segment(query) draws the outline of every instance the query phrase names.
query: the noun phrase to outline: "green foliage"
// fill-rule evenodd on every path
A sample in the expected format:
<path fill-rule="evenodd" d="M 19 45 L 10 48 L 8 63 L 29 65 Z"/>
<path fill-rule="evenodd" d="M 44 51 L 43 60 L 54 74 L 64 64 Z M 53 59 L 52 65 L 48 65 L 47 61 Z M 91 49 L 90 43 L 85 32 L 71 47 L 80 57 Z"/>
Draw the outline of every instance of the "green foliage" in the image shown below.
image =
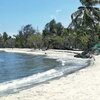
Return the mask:
<path fill-rule="evenodd" d="M 63 34 L 64 28 L 61 23 L 56 23 L 56 21 L 54 19 L 52 20 L 48 23 L 45 25 L 45 29 L 43 31 L 43 37 L 48 36 L 57 36 L 57 35 L 61 36 Z"/>
<path fill-rule="evenodd" d="M 1 34 L 0 35 L 0 45 L 1 49 L 3 46 L 3 38 Z"/>
<path fill-rule="evenodd" d="M 100 3 L 100 0 L 81 0 L 79 1 L 83 4 L 82 5 L 88 6 L 92 6 L 97 4 Z"/>
<path fill-rule="evenodd" d="M 30 47 L 26 44 L 28 44 L 27 40 L 29 39 L 27 38 L 35 33 L 35 31 L 31 25 L 29 25 L 31 24 L 27 25 L 23 27 L 22 28 L 19 32 L 19 34 L 13 37 L 15 37 L 15 47 L 25 48 Z"/>
<path fill-rule="evenodd" d="M 27 46 L 30 48 L 34 47 L 32 48 L 36 49 L 41 49 L 42 47 L 42 35 L 39 33 L 35 34 L 31 34 L 27 39 Z"/>
<path fill-rule="evenodd" d="M 64 28 L 64 26 L 60 23 L 56 23 L 56 22 L 54 19 L 52 20 L 48 23 L 46 24 L 44 29 L 43 32 L 42 37 L 43 35 L 43 43 L 44 45 L 43 46 L 47 49 L 53 48 L 58 49 L 62 49 L 63 47 L 62 46 L 64 45 L 62 45 L 64 41 L 64 39 L 63 35 L 67 34 L 67 32 Z"/>
<path fill-rule="evenodd" d="M 94 44 L 98 41 L 100 41 L 100 28 L 99 30 L 100 26 L 100 9 L 96 7 L 93 6 L 100 3 L 100 0 L 80 0 L 80 1 L 82 4 L 82 6 L 78 8 L 78 10 L 71 15 L 72 21 L 70 25 L 69 24 L 69 28 L 77 30 L 79 30 L 79 35 L 77 31 L 76 30 L 77 34 L 77 37 L 78 35 L 80 39 L 79 39 L 82 46 L 81 48 L 83 48 L 84 45 L 84 48 L 88 48 L 89 49 L 94 46 Z"/>

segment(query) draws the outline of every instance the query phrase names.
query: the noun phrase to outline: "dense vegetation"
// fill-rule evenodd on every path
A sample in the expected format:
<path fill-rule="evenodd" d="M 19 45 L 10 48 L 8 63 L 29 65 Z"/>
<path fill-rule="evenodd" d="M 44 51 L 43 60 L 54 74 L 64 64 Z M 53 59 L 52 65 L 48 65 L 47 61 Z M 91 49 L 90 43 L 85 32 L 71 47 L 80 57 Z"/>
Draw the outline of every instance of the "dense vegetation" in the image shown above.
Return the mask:
<path fill-rule="evenodd" d="M 33 28 L 31 24 L 22 27 L 18 34 L 13 36 L 13 37 L 10 36 L 5 32 L 1 34 L 0 35 L 0 47 L 3 48 L 22 48 L 26 48 L 43 49 L 79 49 L 84 50 L 88 49 L 89 51 L 99 40 L 100 42 L 100 9 L 97 7 L 95 7 L 96 4 L 100 4 L 100 0 L 80 0 L 80 1 L 82 4 L 82 6 L 78 8 L 78 10 L 71 15 L 72 21 L 70 25 L 66 29 L 60 22 L 56 22 L 54 19 L 49 22 L 45 25 L 45 27 L 41 33 Z"/>

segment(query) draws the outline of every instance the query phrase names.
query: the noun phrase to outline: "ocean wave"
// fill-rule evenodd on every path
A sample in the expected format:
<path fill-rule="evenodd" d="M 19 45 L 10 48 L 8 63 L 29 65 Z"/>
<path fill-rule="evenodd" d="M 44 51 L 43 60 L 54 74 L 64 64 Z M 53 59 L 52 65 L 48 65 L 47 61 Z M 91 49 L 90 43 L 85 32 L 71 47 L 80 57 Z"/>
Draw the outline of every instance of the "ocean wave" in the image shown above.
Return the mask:
<path fill-rule="evenodd" d="M 57 59 L 57 61 L 61 62 L 61 64 L 62 66 L 55 67 L 54 69 L 51 69 L 47 71 L 35 74 L 31 76 L 15 80 L 2 83 L 0 83 L 0 96 L 7 94 L 8 94 L 20 91 L 20 90 L 24 89 L 29 86 L 34 85 L 38 83 L 44 82 L 48 80 L 63 76 L 63 75 L 68 74 L 69 74 L 78 70 L 87 66 L 88 62 L 89 61 L 80 59 L 79 60 L 78 62 L 77 59 L 72 59 L 68 58 L 70 59 L 65 60 L 67 59 Z"/>
<path fill-rule="evenodd" d="M 16 92 L 20 90 L 22 88 L 26 87 L 30 85 L 35 85 L 35 84 L 43 82 L 50 79 L 55 78 L 59 76 L 62 76 L 63 74 L 63 73 L 58 71 L 54 69 L 51 69 L 51 70 L 41 73 L 36 74 L 25 78 L 15 80 L 6 82 L 0 84 L 0 95 L 4 95 L 4 94 Z"/>

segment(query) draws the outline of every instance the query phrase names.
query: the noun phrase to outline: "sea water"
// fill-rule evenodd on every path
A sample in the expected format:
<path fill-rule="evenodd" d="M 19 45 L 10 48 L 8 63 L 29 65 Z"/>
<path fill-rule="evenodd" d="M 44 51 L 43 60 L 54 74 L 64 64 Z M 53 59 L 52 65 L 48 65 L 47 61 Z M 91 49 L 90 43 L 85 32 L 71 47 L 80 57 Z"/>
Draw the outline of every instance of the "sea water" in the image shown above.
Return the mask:
<path fill-rule="evenodd" d="M 27 88 L 40 83 L 43 82 L 65 75 L 72 73 L 87 66 L 88 64 L 88 60 L 86 59 L 79 59 L 75 58 L 57 59 L 48 58 L 47 56 L 43 55 L 32 55 L 16 53 L 2 52 L 0 52 L 0 96 L 1 96 L 12 93 L 17 92 L 19 91 Z"/>

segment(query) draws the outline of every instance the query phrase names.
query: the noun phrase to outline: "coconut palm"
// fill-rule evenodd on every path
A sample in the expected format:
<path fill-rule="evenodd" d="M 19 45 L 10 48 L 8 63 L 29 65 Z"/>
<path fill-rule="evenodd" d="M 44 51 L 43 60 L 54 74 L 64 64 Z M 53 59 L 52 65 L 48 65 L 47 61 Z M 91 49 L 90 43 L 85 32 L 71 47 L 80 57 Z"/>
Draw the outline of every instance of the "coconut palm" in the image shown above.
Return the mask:
<path fill-rule="evenodd" d="M 95 5 L 100 4 L 100 0 L 80 0 L 80 1 L 82 5 L 82 6 L 79 7 L 78 10 L 71 15 L 72 22 L 71 23 L 69 26 L 69 28 L 73 28 L 77 30 L 77 29 L 80 30 L 81 30 L 81 31 L 80 35 L 83 31 L 84 34 L 84 32 L 88 34 L 89 36 L 90 34 L 90 37 L 88 45 L 88 49 L 94 45 L 96 41 L 95 40 L 95 36 L 97 31 L 96 28 L 97 30 L 96 26 L 99 25 L 100 25 L 100 9 Z"/>
<path fill-rule="evenodd" d="M 98 24 L 99 23 L 100 25 L 100 10 L 97 6 L 96 8 L 95 5 L 100 4 L 100 0 L 80 0 L 80 1 L 82 5 L 82 6 L 79 7 L 78 10 L 71 15 L 72 21 L 72 23 L 68 26 L 71 28 L 78 28 L 87 29 L 91 30 L 91 29 L 95 28 L 96 24 Z"/>

